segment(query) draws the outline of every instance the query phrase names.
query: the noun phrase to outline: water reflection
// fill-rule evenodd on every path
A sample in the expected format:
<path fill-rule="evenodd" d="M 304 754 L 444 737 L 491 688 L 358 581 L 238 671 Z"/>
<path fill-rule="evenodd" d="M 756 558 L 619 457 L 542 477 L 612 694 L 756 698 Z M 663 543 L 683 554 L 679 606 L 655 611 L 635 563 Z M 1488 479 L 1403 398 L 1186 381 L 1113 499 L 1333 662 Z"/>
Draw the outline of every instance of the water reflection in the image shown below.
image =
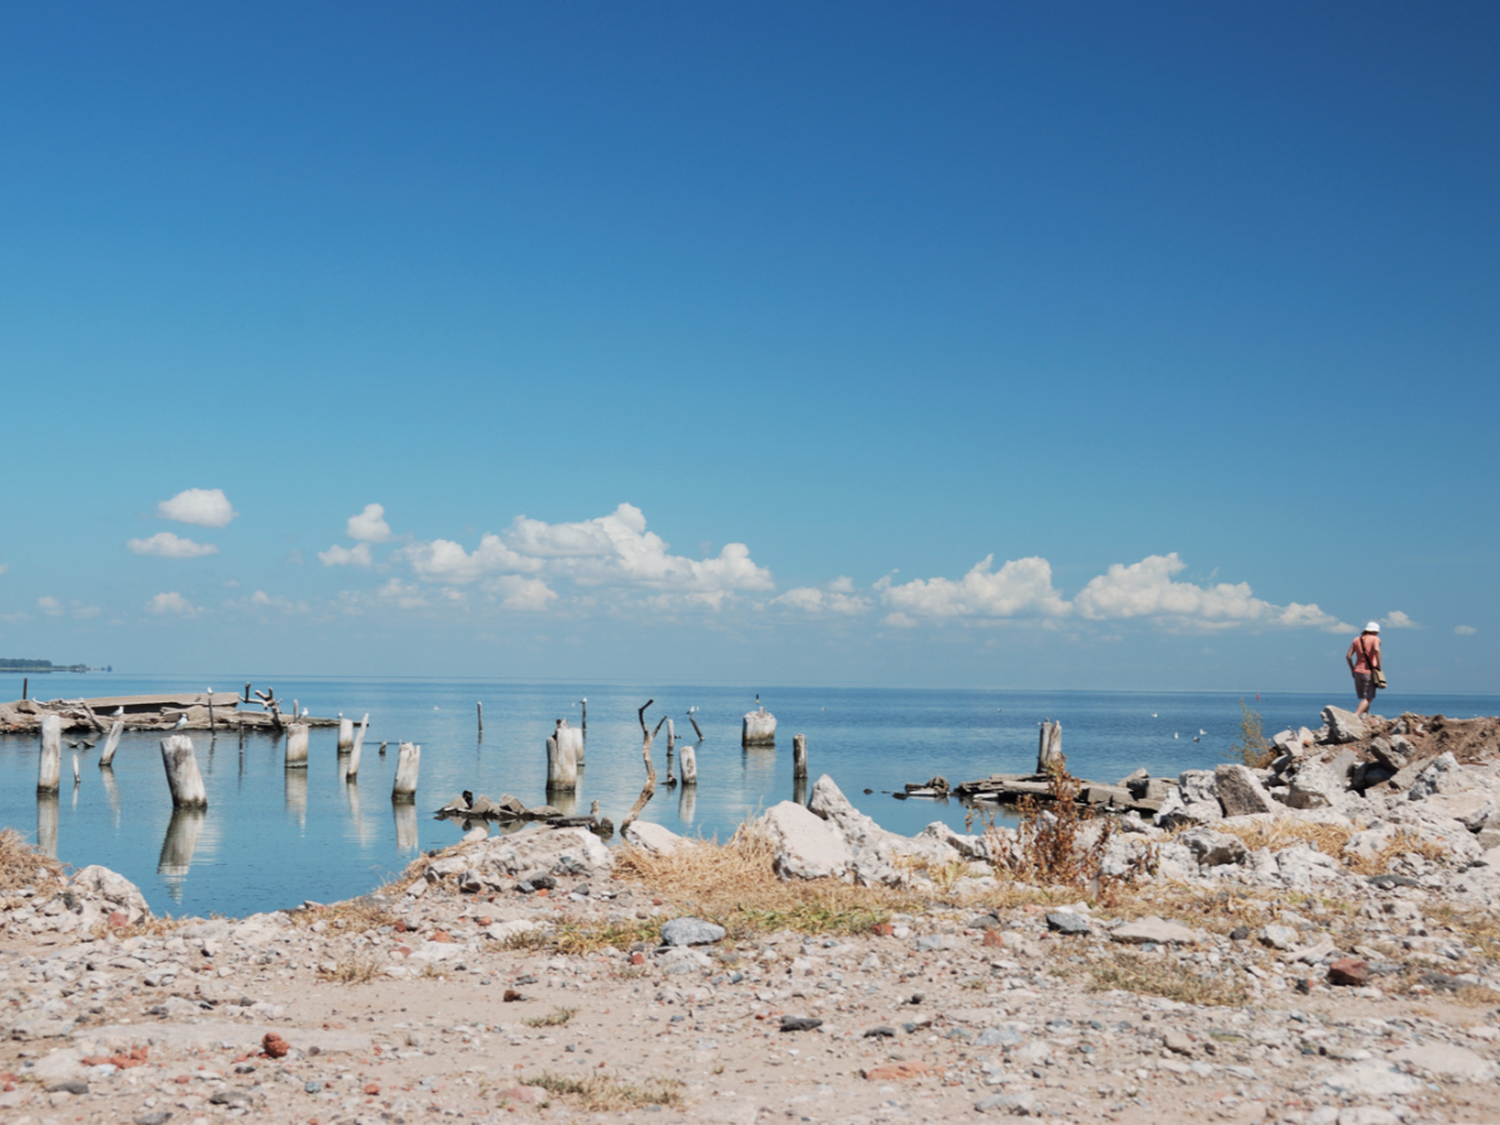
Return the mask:
<path fill-rule="evenodd" d="M 769 786 L 774 779 L 776 764 L 776 752 L 774 747 L 756 746 L 758 747 L 744 747 L 742 751 L 743 772 L 746 779 L 759 786 Z"/>
<path fill-rule="evenodd" d="M 118 831 L 121 821 L 121 801 L 120 794 L 112 766 L 103 766 L 99 772 L 102 785 L 112 813 L 113 827 Z"/>
<path fill-rule="evenodd" d="M 169 893 L 176 902 L 181 900 L 183 883 L 188 875 L 206 819 L 206 810 L 199 808 L 176 808 L 170 819 L 160 854 L 157 870 L 167 884 Z"/>
<path fill-rule="evenodd" d="M 38 793 L 37 798 L 37 849 L 49 857 L 56 858 L 58 854 L 59 799 L 56 793 Z"/>
<path fill-rule="evenodd" d="M 308 788 L 308 771 L 301 769 L 288 769 L 284 771 L 285 801 L 287 813 L 296 820 L 299 828 L 305 832 Z"/>
<path fill-rule="evenodd" d="M 419 832 L 417 815 L 415 804 L 408 802 L 393 802 L 393 812 L 395 823 L 397 849 L 400 854 L 416 853 L 419 849 Z"/>
<path fill-rule="evenodd" d="M 684 829 L 689 829 L 693 827 L 696 815 L 697 784 L 684 784 L 681 788 L 678 806 L 678 814 Z"/>
<path fill-rule="evenodd" d="M 367 846 L 371 841 L 371 826 L 363 819 L 357 775 L 349 777 L 346 770 L 340 768 L 341 791 L 348 809 L 352 833 L 362 846 Z"/>
<path fill-rule="evenodd" d="M 556 789 L 549 787 L 546 791 L 547 803 L 560 811 L 563 816 L 577 816 L 578 802 L 578 793 L 576 789 Z"/>

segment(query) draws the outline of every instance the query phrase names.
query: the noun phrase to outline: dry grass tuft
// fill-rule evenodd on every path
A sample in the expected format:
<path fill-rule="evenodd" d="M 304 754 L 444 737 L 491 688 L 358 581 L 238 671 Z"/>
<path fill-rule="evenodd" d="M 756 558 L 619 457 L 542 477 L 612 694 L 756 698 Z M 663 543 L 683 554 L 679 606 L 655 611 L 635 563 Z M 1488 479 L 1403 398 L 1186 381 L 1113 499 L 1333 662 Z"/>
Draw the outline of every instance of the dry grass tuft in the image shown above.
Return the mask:
<path fill-rule="evenodd" d="M 368 983 L 384 976 L 384 963 L 376 958 L 349 957 L 339 962 L 332 971 L 319 970 L 318 977 L 327 982 L 348 985 Z"/>
<path fill-rule="evenodd" d="M 677 1106 L 682 1104 L 681 1081 L 671 1078 L 650 1078 L 638 1084 L 603 1075 L 578 1078 L 545 1072 L 524 1080 L 526 1085 L 543 1087 L 554 1094 L 576 1099 L 581 1109 L 593 1112 L 605 1112 L 654 1106 Z"/>
<path fill-rule="evenodd" d="M 536 1028 L 564 1026 L 577 1014 L 579 1008 L 558 1006 L 548 1013 L 528 1018 L 523 1021 L 527 1026 Z"/>
<path fill-rule="evenodd" d="M 0 831 L 0 908 L 14 909 L 26 901 L 12 892 L 28 885 L 40 891 L 45 884 L 66 878 L 68 869 L 63 863 L 39 851 L 29 843 L 23 834 L 11 827 Z"/>
<path fill-rule="evenodd" d="M 1100 916 L 1131 921 L 1150 915 L 1179 919 L 1185 924 L 1224 935 L 1241 925 L 1257 928 L 1265 922 L 1272 908 L 1271 892 L 1169 885 L 1142 888 L 1130 896 L 1114 893 L 1099 902 Z"/>
<path fill-rule="evenodd" d="M 1086 840 L 1084 825 L 1094 822 L 1093 808 L 1078 804 L 1079 781 L 1061 767 L 1050 774 L 1048 799 L 1045 804 L 1032 797 L 1023 798 L 1019 805 L 1021 822 L 1017 829 L 1019 846 L 1014 859 L 997 864 L 999 871 L 1027 883 L 1077 888 L 1096 883 L 1113 827 L 1108 819 L 1099 820 L 1091 841 Z"/>
<path fill-rule="evenodd" d="M 1207 976 L 1198 967 L 1181 964 L 1173 957 L 1162 958 L 1130 953 L 1115 953 L 1086 966 L 1090 979 L 1087 986 L 1090 991 L 1119 990 L 1160 997 L 1180 1002 L 1208 1006 L 1240 1006 L 1248 1002 L 1249 992 L 1245 985 L 1236 980 Z"/>
<path fill-rule="evenodd" d="M 312 909 L 295 911 L 290 916 L 294 925 L 309 927 L 318 922 L 326 923 L 326 930 L 337 933 L 353 932 L 358 933 L 389 925 L 393 926 L 400 919 L 383 907 L 365 899 L 354 899 L 348 901 Z"/>
<path fill-rule="evenodd" d="M 781 881 L 773 870 L 773 848 L 769 841 L 742 829 L 726 844 L 705 840 L 663 856 L 629 845 L 616 851 L 615 877 L 643 886 L 704 918 L 723 924 L 733 937 L 782 928 L 805 933 L 861 933 L 886 920 L 892 911 L 916 907 L 913 896 L 885 888 L 857 887 L 831 880 Z"/>
<path fill-rule="evenodd" d="M 623 950 L 642 944 L 654 947 L 661 944 L 661 928 L 666 918 L 658 917 L 619 923 L 582 923 L 570 919 L 560 921 L 552 932 L 534 931 L 517 935 L 515 940 L 526 943 L 516 948 L 552 949 L 565 955 L 586 955 L 608 947 Z"/>
<path fill-rule="evenodd" d="M 1301 843 L 1306 844 L 1337 859 L 1357 829 L 1332 824 L 1310 823 L 1288 818 L 1243 825 L 1215 824 L 1214 829 L 1239 837 L 1251 851 L 1266 848 L 1274 851 Z"/>

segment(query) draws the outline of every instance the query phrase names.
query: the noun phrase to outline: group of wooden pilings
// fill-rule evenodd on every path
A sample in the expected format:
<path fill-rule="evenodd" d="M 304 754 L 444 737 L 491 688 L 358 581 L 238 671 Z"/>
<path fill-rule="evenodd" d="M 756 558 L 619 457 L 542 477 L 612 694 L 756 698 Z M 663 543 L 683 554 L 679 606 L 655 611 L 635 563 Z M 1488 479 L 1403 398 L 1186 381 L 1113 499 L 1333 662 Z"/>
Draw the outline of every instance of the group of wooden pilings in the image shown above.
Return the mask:
<path fill-rule="evenodd" d="M 207 794 L 189 735 L 171 735 L 160 743 L 168 785 L 175 808 L 207 808 Z M 40 752 L 37 792 L 42 795 L 56 794 L 60 789 L 62 717 L 51 714 L 42 716 L 40 727 Z M 342 761 L 341 775 L 350 783 L 356 780 L 370 717 L 367 712 L 356 729 L 353 720 L 340 716 L 337 749 Z M 391 799 L 398 803 L 415 801 L 420 761 L 420 744 L 401 742 Z M 287 770 L 306 769 L 308 760 L 309 724 L 294 721 L 286 726 L 284 764 Z M 110 768 L 125 723 L 118 717 L 113 722 L 99 762 L 100 768 Z M 73 758 L 75 787 L 81 781 L 77 755 Z"/>

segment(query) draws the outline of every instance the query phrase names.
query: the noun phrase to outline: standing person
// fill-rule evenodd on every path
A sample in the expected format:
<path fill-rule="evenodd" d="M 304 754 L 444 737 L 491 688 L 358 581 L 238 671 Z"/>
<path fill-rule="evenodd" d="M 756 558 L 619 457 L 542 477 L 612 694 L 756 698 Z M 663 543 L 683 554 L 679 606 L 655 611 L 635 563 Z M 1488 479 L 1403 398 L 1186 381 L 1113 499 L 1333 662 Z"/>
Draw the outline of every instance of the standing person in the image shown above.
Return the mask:
<path fill-rule="evenodd" d="M 1354 640 L 1346 654 L 1346 661 L 1352 673 L 1359 702 L 1355 714 L 1367 714 L 1376 694 L 1376 689 L 1374 672 L 1382 668 L 1379 633 L 1380 627 L 1377 621 L 1369 621 L 1361 635 Z"/>

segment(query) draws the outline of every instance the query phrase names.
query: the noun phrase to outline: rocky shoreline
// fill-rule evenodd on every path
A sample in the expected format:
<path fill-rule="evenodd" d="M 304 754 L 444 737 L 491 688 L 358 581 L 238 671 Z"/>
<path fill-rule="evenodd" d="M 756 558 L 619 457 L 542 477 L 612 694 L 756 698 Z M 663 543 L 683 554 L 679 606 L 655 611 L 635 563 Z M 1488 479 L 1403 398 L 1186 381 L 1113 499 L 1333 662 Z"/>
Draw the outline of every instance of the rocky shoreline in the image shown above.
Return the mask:
<path fill-rule="evenodd" d="M 426 1119 L 639 1121 L 656 1112 L 741 1125 L 784 1120 L 870 1125 L 1014 1115 L 1141 1123 L 1190 1118 L 1353 1125 L 1500 1121 L 1500 845 L 1500 778 L 1484 721 L 1468 727 L 1421 715 L 1351 724 L 1335 711 L 1322 731 L 1286 732 L 1272 766 L 1184 772 L 1151 816 L 1093 817 L 1044 808 L 1019 828 L 960 834 L 938 823 L 911 838 L 888 832 L 849 805 L 830 777 L 816 781 L 807 804 L 779 803 L 724 845 L 687 840 L 640 821 L 613 852 L 586 829 L 533 827 L 502 837 L 477 829 L 458 846 L 420 860 L 399 881 L 361 899 L 232 919 L 156 920 L 128 881 L 97 866 L 73 874 L 6 839 L 0 871 L 0 1109 L 8 1122 L 252 1120 L 361 1123 Z"/>

